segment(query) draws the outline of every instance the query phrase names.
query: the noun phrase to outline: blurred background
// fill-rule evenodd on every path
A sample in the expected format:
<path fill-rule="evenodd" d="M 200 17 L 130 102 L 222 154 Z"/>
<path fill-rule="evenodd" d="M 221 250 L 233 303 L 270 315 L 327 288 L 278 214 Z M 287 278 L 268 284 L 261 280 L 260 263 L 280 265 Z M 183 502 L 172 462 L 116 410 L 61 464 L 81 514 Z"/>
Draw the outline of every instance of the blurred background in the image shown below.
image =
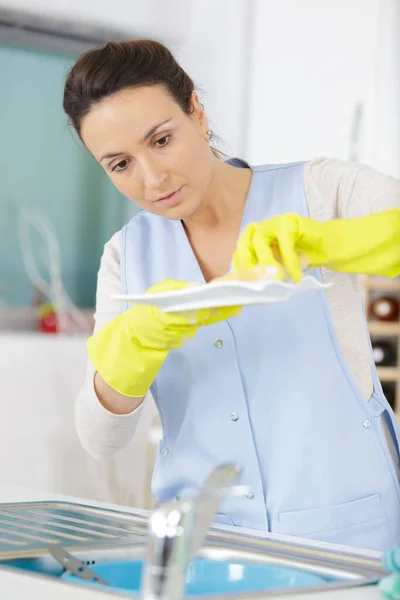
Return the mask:
<path fill-rule="evenodd" d="M 89 334 L 95 299 L 96 276 L 104 243 L 135 213 L 135 206 L 110 186 L 103 172 L 69 130 L 62 108 L 62 91 L 66 73 L 81 52 L 110 40 L 150 37 L 167 44 L 196 83 L 211 124 L 225 153 L 247 159 L 251 163 L 276 163 L 330 156 L 364 163 L 400 178 L 400 0 L 162 0 L 116 0 L 107 3 L 90 0 L 0 0 L 0 481 L 68 494 L 142 506 L 150 505 L 148 483 L 159 433 L 153 405 L 146 407 L 136 439 L 123 453 L 104 464 L 95 463 L 82 452 L 73 427 L 73 403 L 84 378 L 86 362 L 85 341 Z M 383 329 L 385 341 L 396 350 L 382 372 L 395 406 L 396 386 L 400 389 L 398 358 L 400 327 L 396 310 L 392 329 Z M 381 288 L 371 296 L 373 302 L 381 296 L 398 300 L 398 291 Z M 69 317 L 62 323 L 55 313 L 55 305 Z"/>

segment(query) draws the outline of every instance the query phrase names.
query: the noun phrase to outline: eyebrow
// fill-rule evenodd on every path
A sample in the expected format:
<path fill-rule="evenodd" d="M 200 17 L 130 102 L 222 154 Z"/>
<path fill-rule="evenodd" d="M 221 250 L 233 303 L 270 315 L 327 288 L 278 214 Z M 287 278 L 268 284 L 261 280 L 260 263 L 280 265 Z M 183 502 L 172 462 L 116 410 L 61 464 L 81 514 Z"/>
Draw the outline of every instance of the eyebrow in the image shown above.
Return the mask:
<path fill-rule="evenodd" d="M 167 124 L 173 119 L 169 117 L 169 119 L 163 122 L 153 126 L 142 138 L 143 139 L 140 140 L 142 144 L 144 142 L 153 135 L 158 129 Z M 115 158 L 124 153 L 122 152 L 115 152 L 113 153 L 108 153 L 104 155 L 100 158 L 100 164 L 103 160 L 107 159 L 110 159 Z"/>

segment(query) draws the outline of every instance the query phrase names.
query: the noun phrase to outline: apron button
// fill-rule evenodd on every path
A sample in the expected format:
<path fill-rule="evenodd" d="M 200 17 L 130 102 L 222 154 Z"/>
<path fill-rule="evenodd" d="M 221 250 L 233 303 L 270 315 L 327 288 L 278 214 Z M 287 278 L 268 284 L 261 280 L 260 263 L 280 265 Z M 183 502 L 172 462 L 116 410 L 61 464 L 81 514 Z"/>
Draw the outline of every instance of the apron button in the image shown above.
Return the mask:
<path fill-rule="evenodd" d="M 246 497 L 251 500 L 252 499 L 253 499 L 255 495 L 253 491 L 249 490 L 246 494 Z"/>
<path fill-rule="evenodd" d="M 162 451 L 162 454 L 164 457 L 168 455 L 169 451 L 169 449 L 168 448 L 164 448 Z"/>
<path fill-rule="evenodd" d="M 363 423 L 363 427 L 367 429 L 371 427 L 371 421 L 369 420 L 365 420 Z"/>
<path fill-rule="evenodd" d="M 221 348 L 223 345 L 223 341 L 220 339 L 218 339 L 214 342 L 214 346 L 217 348 Z"/>
<path fill-rule="evenodd" d="M 230 416 L 230 420 L 234 422 L 238 421 L 239 419 L 239 415 L 236 413 L 232 413 Z"/>

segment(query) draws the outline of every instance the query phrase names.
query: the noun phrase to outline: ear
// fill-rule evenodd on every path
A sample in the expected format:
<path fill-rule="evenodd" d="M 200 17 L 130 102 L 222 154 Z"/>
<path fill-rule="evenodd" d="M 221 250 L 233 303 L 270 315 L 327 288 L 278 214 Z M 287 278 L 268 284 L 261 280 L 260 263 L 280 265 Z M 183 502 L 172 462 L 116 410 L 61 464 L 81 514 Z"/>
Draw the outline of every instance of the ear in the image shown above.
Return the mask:
<path fill-rule="evenodd" d="M 206 117 L 204 108 L 199 99 L 197 92 L 193 91 L 191 99 L 192 109 L 192 118 L 197 122 L 201 129 L 203 133 L 205 138 L 208 139 L 207 133 L 209 129 L 208 122 Z"/>

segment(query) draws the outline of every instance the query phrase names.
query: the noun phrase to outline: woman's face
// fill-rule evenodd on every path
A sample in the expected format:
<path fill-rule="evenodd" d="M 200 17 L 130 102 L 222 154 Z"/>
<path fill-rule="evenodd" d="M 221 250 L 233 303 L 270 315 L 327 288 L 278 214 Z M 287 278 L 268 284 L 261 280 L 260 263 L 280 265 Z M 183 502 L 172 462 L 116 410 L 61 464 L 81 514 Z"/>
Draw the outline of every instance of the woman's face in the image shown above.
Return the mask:
<path fill-rule="evenodd" d="M 125 89 L 103 100 L 93 107 L 83 119 L 81 125 L 81 135 L 84 142 L 121 193 L 130 199 L 142 209 L 172 219 L 184 219 L 193 214 L 200 205 L 209 187 L 216 160 L 207 142 L 208 125 L 196 94 L 193 94 L 193 113 L 187 116 L 162 85 L 152 85 Z"/>

